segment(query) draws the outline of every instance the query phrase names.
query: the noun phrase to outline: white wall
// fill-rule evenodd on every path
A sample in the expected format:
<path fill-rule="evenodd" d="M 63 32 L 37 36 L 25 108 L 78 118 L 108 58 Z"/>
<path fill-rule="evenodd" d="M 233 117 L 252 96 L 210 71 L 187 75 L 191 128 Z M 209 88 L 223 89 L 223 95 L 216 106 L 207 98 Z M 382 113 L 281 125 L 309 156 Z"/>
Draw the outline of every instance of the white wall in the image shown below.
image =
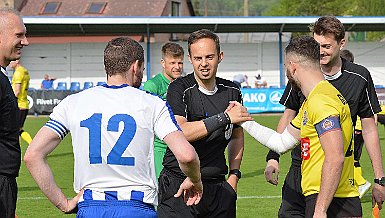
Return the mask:
<path fill-rule="evenodd" d="M 85 81 L 91 81 L 95 83 L 99 81 L 105 81 L 105 76 L 103 64 L 103 53 L 106 43 L 68 43 L 64 44 L 33 44 L 24 48 L 23 55 L 21 60 L 23 65 L 29 70 L 31 77 L 31 87 L 38 89 L 45 73 L 58 78 L 55 82 L 55 88 L 57 82 L 62 81 L 70 82 L 73 81 L 78 81 L 82 83 Z M 252 85 L 254 76 L 260 74 L 266 79 L 269 85 L 279 85 L 280 78 L 279 69 L 279 51 L 277 42 L 266 42 L 262 43 L 222 43 L 221 48 L 224 53 L 224 59 L 219 66 L 218 76 L 231 80 L 234 75 L 241 73 L 248 75 L 250 85 Z M 349 42 L 346 48 L 352 51 L 355 56 L 355 62 L 365 66 L 370 70 L 375 84 L 380 84 L 385 85 L 385 42 Z M 161 70 L 160 60 L 161 56 L 160 50 L 163 43 L 151 43 L 151 69 L 152 75 L 158 74 Z M 187 42 L 179 42 L 185 50 L 185 60 L 184 71 L 187 73 L 192 72 L 192 67 L 187 58 Z M 146 44 L 143 44 L 146 60 Z M 143 80 L 146 81 L 146 73 Z M 286 41 L 283 46 L 285 47 Z"/>

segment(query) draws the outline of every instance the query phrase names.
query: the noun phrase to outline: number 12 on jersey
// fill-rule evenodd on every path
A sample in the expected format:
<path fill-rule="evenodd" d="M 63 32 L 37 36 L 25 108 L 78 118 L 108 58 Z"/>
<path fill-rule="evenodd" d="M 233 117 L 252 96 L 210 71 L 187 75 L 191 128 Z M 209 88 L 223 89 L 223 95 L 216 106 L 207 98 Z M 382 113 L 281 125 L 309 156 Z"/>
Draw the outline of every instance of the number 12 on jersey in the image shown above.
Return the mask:
<path fill-rule="evenodd" d="M 116 114 L 111 117 L 108 122 L 107 129 L 108 132 L 118 132 L 120 122 L 123 122 L 123 130 L 112 149 L 107 157 L 107 164 L 117 165 L 134 166 L 135 164 L 135 157 L 122 157 L 122 155 L 127 148 L 131 142 L 135 135 L 137 126 L 135 121 L 133 117 L 129 115 L 125 114 Z M 101 148 L 102 144 L 101 142 L 102 130 L 102 113 L 96 113 L 87 119 L 80 122 L 80 126 L 89 129 L 89 158 L 90 164 L 102 164 Z"/>

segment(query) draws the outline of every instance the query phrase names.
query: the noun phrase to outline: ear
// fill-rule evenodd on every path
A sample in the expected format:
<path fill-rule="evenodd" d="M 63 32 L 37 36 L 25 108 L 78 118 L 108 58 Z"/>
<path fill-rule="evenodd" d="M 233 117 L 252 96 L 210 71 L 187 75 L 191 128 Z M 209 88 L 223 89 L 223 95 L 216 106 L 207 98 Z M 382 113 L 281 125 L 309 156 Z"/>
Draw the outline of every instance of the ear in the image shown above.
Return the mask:
<path fill-rule="evenodd" d="M 192 60 L 190 54 L 187 55 L 190 63 L 192 64 Z"/>
<path fill-rule="evenodd" d="M 344 39 L 342 39 L 339 44 L 340 48 L 340 50 L 343 50 L 346 44 L 346 40 Z"/>
<path fill-rule="evenodd" d="M 165 60 L 163 59 L 162 58 L 160 62 L 162 66 L 164 69 L 165 67 Z"/>
<path fill-rule="evenodd" d="M 224 54 L 222 50 L 219 55 L 219 63 L 223 60 L 224 56 Z"/>

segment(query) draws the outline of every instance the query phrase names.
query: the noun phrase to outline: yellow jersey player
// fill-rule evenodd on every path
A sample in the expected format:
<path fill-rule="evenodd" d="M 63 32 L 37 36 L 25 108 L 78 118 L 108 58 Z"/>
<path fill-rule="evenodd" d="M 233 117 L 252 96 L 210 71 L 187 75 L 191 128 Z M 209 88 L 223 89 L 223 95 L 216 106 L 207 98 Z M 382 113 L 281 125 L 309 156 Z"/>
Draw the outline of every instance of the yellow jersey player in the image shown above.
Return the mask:
<path fill-rule="evenodd" d="M 317 41 L 309 36 L 302 36 L 291 40 L 286 49 L 286 74 L 292 86 L 297 90 L 301 90 L 306 99 L 302 105 L 298 114 L 286 128 L 282 134 L 251 121 L 244 122 L 241 126 L 260 142 L 278 153 L 283 153 L 296 146 L 300 142 L 302 159 L 301 172 L 302 176 L 301 185 L 305 200 L 305 217 L 362 217 L 362 210 L 358 191 L 354 185 L 353 172 L 353 133 L 352 120 L 349 107 L 345 99 L 335 87 L 324 79 L 320 66 L 320 47 Z"/>
<path fill-rule="evenodd" d="M 9 66 L 15 70 L 12 79 L 12 86 L 15 96 L 17 97 L 18 105 L 20 112 L 19 121 L 19 125 L 20 129 L 19 134 L 23 140 L 27 142 L 29 144 L 32 140 L 32 139 L 29 133 L 23 130 L 23 127 L 28 113 L 29 107 L 29 103 L 27 99 L 29 85 L 30 77 L 28 70 L 22 66 L 19 62 L 19 60 L 15 60 L 17 61 L 11 61 L 10 65 Z"/>

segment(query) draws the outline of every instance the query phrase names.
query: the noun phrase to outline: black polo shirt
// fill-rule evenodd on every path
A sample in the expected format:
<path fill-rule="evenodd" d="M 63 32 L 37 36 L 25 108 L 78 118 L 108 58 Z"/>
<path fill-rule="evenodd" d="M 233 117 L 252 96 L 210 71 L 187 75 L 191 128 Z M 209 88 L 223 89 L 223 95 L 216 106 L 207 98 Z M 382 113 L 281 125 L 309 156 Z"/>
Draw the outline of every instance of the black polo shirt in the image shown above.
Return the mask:
<path fill-rule="evenodd" d="M 19 172 L 21 161 L 21 153 L 19 141 L 19 110 L 16 96 L 15 96 L 8 78 L 5 74 L 5 70 L 2 66 L 0 76 L 0 175 L 8 176 L 13 177 L 17 177 Z"/>
<path fill-rule="evenodd" d="M 370 73 L 365 67 L 342 59 L 342 67 L 341 74 L 326 78 L 344 97 L 347 101 L 349 106 L 354 127 L 355 126 L 357 117 L 357 115 L 362 118 L 368 118 L 381 111 L 381 110 Z M 292 89 L 290 83 L 288 83 L 283 95 L 280 100 L 281 104 L 288 108 L 298 112 L 305 98 L 303 94 Z M 298 145 L 292 152 L 293 163 L 297 164 L 301 162 L 301 151 Z M 271 151 L 267 155 L 266 159 L 278 159 L 279 155 Z"/>
<path fill-rule="evenodd" d="M 225 111 L 230 101 L 237 101 L 242 103 L 242 96 L 240 90 L 233 82 L 216 77 L 217 91 L 213 94 L 205 93 L 199 90 L 199 87 L 194 77 L 194 72 L 184 77 L 179 78 L 171 83 L 168 88 L 167 96 L 167 100 L 171 107 L 174 114 L 185 117 L 189 122 L 194 121 L 198 121 Z M 228 173 L 224 152 L 231 138 L 231 134 L 233 129 L 233 125 L 229 125 L 219 129 L 207 136 L 199 140 L 190 143 L 193 145 L 199 157 L 201 166 L 201 174 L 203 179 L 214 179 L 222 177 Z M 163 162 L 165 168 L 181 175 L 183 174 L 175 157 L 168 147 Z"/>

